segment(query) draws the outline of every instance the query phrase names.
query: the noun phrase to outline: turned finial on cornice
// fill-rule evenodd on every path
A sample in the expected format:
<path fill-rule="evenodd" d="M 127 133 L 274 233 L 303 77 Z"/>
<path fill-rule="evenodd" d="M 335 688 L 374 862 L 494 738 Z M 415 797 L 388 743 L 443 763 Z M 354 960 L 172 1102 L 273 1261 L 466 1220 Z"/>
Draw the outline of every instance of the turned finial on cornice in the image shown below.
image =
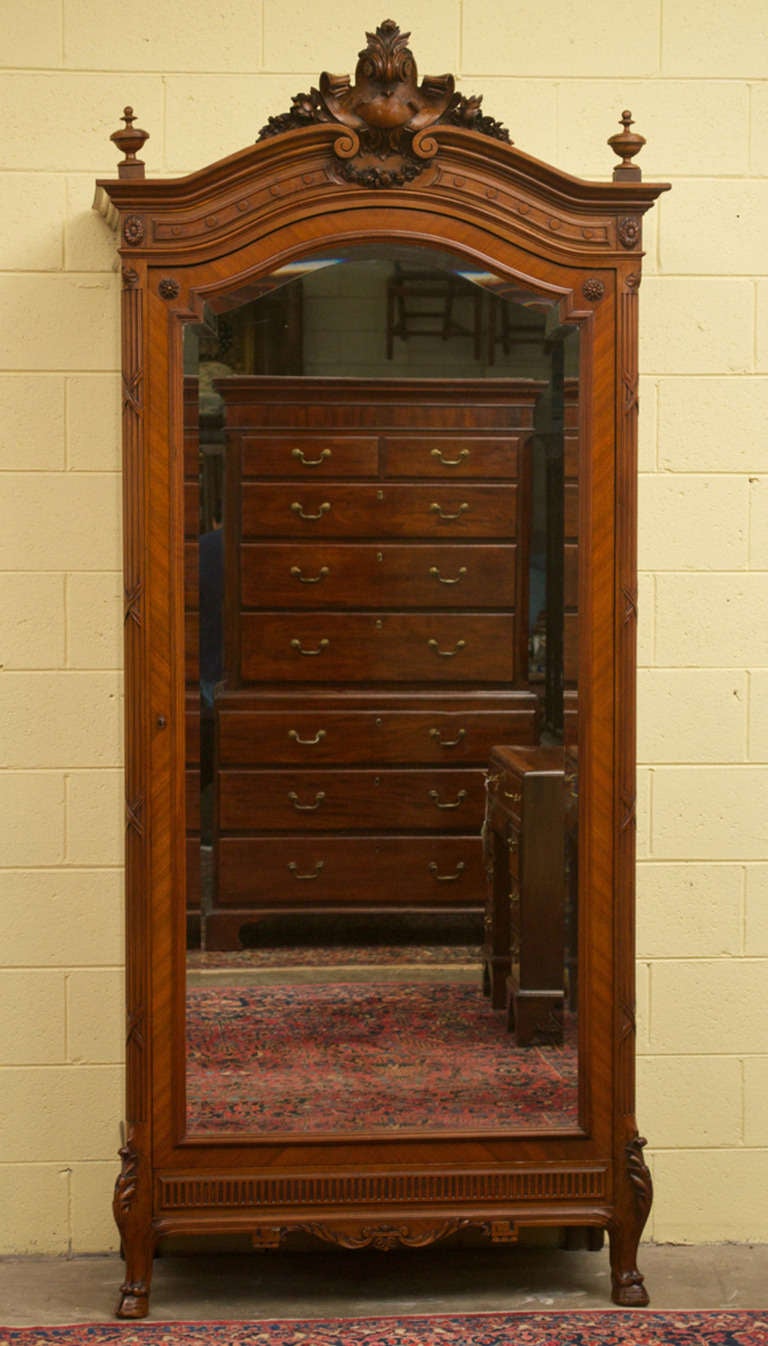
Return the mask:
<path fill-rule="evenodd" d="M 620 121 L 623 130 L 609 138 L 607 142 L 613 150 L 621 159 L 621 163 L 613 168 L 613 181 L 639 181 L 642 177 L 641 169 L 632 163 L 632 159 L 642 148 L 646 142 L 644 137 L 629 130 L 633 124 L 632 115 L 629 110 L 623 110 Z"/>
<path fill-rule="evenodd" d="M 118 175 L 122 178 L 145 178 L 145 167 L 144 162 L 136 157 L 149 137 L 149 133 L 133 125 L 135 118 L 132 106 L 125 106 L 122 118 L 126 125 L 114 132 L 110 138 L 123 153 L 125 157 L 118 163 Z"/>

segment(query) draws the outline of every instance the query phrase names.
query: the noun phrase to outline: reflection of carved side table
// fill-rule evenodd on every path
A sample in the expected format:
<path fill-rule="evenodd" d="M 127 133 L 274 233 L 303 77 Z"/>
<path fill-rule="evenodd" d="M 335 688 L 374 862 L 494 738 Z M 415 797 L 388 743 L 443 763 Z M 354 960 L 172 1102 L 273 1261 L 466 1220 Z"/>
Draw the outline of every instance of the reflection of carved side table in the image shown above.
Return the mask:
<path fill-rule="evenodd" d="M 509 1028 L 514 1028 L 519 1046 L 538 1040 L 562 1042 L 564 995 L 565 921 L 565 791 L 563 749 L 555 747 L 495 747 L 490 755 L 484 840 L 489 883 L 485 925 L 483 986 L 495 1009 L 508 1008 Z"/>

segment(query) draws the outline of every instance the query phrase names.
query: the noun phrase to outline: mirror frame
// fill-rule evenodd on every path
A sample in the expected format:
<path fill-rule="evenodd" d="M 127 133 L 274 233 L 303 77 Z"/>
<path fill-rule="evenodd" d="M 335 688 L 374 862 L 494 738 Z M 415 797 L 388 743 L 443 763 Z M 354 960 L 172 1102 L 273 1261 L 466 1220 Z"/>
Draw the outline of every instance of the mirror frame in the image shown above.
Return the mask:
<path fill-rule="evenodd" d="M 641 1306 L 649 1301 L 635 1258 L 653 1194 L 634 1115 L 634 970 L 637 312 L 641 262 L 641 218 L 666 185 L 641 183 L 627 118 L 614 147 L 624 158 L 611 183 L 589 183 L 559 172 L 508 144 L 497 122 L 479 115 L 479 101 L 451 95 L 429 123 L 391 133 L 387 160 L 373 154 L 370 128 L 340 112 L 336 77 L 322 76 L 320 87 L 270 123 L 257 144 L 183 178 L 147 181 L 136 153 L 145 138 L 126 108 L 126 129 L 112 137 L 126 153 L 115 179 L 98 182 L 95 205 L 119 233 L 122 270 L 126 732 L 127 1059 L 126 1130 L 113 1206 L 127 1262 L 117 1315 L 142 1318 L 148 1310 L 153 1253 L 161 1236 L 248 1233 L 257 1248 L 275 1247 L 296 1230 L 348 1248 L 422 1246 L 473 1226 L 503 1244 L 515 1241 L 520 1227 L 577 1225 L 609 1231 L 614 1302 Z M 580 920 L 580 1128 L 563 1133 L 410 1134 L 309 1137 L 184 1136 L 184 884 L 183 325 L 201 318 L 208 293 L 241 290 L 287 262 L 335 248 L 378 242 L 434 245 L 536 291 L 559 297 L 563 317 L 582 331 L 580 422 L 580 590 L 581 876 L 589 895 Z"/>

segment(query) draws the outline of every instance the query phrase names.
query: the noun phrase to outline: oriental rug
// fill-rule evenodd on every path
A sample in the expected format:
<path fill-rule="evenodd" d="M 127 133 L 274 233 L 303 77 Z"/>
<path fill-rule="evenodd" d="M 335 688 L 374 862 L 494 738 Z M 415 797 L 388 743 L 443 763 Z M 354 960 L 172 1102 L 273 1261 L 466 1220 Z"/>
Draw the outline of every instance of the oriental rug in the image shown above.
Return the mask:
<path fill-rule="evenodd" d="M 518 1048 L 502 1014 L 493 1010 L 481 991 L 478 983 L 298 983 L 293 985 L 190 987 L 187 993 L 187 1117 L 191 1131 L 319 1132 L 430 1127 L 430 1131 L 460 1129 L 559 1128 L 577 1124 L 577 1062 L 574 1025 L 569 1023 L 564 1044 Z"/>
<path fill-rule="evenodd" d="M 479 978 L 482 952 L 480 946 L 452 945 L 399 945 L 359 946 L 342 944 L 301 946 L 279 945 L 228 951 L 203 951 L 195 949 L 187 951 L 187 968 L 196 971 L 242 970 L 253 971 L 284 967 L 302 967 L 385 966 L 475 966 Z"/>
<path fill-rule="evenodd" d="M 62 1327 L 0 1329 L 0 1346 L 768 1346 L 768 1313 L 759 1311 L 729 1311 L 673 1312 L 600 1310 L 589 1312 L 513 1312 L 392 1317 L 381 1316 L 358 1319 L 311 1319 L 200 1323 L 92 1324 Z"/>

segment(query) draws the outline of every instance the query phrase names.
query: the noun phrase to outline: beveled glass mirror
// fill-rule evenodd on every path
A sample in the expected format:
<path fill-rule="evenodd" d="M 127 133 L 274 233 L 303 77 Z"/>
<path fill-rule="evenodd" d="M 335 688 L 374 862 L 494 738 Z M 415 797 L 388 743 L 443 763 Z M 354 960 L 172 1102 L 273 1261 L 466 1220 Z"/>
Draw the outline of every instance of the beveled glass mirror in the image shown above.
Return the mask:
<path fill-rule="evenodd" d="M 564 1129 L 578 1122 L 578 916 L 575 812 L 566 864 L 566 795 L 575 798 L 572 772 L 565 786 L 564 687 L 574 703 L 577 686 L 578 325 L 560 323 L 557 300 L 524 290 L 434 249 L 385 245 L 295 263 L 261 282 L 259 298 L 207 300 L 206 324 L 185 327 L 185 425 L 189 647 L 190 703 L 187 714 L 188 818 L 187 1104 L 189 1132 L 315 1132 L 389 1130 Z M 567 1008 L 557 1027 L 544 1021 L 527 1044 L 516 1044 L 506 999 L 483 987 L 485 766 L 494 742 L 559 745 L 562 763 L 561 873 L 547 935 Z M 319 395 L 333 398 L 332 416 L 317 407 Z M 542 818 L 536 847 L 552 845 Z"/>

